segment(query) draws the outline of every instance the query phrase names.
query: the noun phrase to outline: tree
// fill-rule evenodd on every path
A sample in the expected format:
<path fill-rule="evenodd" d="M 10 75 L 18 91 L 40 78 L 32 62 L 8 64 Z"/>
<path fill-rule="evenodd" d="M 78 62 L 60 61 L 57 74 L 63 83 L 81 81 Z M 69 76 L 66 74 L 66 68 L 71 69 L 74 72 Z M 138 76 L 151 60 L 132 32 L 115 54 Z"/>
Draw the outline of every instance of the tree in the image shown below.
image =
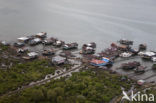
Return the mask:
<path fill-rule="evenodd" d="M 82 95 L 78 95 L 77 98 L 78 103 L 84 103 L 86 98 Z"/>
<path fill-rule="evenodd" d="M 54 90 L 57 94 L 57 96 L 63 96 L 64 94 L 64 89 L 60 87 L 56 87 Z"/>
<path fill-rule="evenodd" d="M 47 96 L 48 100 L 53 101 L 51 102 L 55 102 L 55 101 L 57 97 L 57 96 L 56 92 L 50 89 L 49 91 L 48 89 Z"/>
<path fill-rule="evenodd" d="M 63 99 L 62 96 L 58 96 L 57 99 L 57 103 L 63 103 Z"/>
<path fill-rule="evenodd" d="M 37 90 L 36 89 L 32 91 L 31 96 L 32 100 L 36 102 L 44 100 L 45 97 L 44 96 L 41 90 L 39 90 L 41 89 Z"/>
<path fill-rule="evenodd" d="M 47 97 L 47 87 L 46 89 L 43 85 L 43 87 L 41 87 L 42 92 L 45 98 Z"/>

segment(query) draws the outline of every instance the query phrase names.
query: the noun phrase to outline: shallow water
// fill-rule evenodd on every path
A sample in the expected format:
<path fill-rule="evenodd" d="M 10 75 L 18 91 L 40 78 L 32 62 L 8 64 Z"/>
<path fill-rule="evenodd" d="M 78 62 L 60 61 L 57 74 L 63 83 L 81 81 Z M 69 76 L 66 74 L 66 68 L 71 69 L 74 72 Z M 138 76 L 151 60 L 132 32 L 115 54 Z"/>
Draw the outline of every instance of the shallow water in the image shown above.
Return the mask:
<path fill-rule="evenodd" d="M 152 62 L 143 60 L 139 57 L 133 57 L 135 58 L 127 59 L 127 60 L 123 58 L 119 58 L 119 60 L 116 60 L 112 68 L 114 70 L 118 73 L 122 75 L 125 75 L 133 79 L 138 80 L 142 79 L 148 82 L 155 81 L 156 83 L 156 71 L 152 69 L 152 64 L 153 64 Z M 126 63 L 131 62 L 133 61 L 137 61 L 141 63 L 141 65 L 147 67 L 145 70 L 146 72 L 142 74 L 137 74 L 133 71 L 135 70 L 128 70 L 118 69 L 121 65 L 122 63 Z M 151 77 L 152 76 L 154 77 Z"/>
<path fill-rule="evenodd" d="M 38 32 L 45 31 L 51 36 L 57 37 L 68 42 L 78 41 L 80 44 L 87 43 L 93 41 L 97 43 L 99 51 L 108 46 L 111 42 L 115 42 L 121 38 L 127 38 L 135 41 L 136 44 L 141 43 L 147 43 L 150 49 L 155 50 L 156 46 L 155 44 L 156 36 L 156 1 L 154 0 L 0 0 L 0 40 L 4 40 L 13 41 L 17 38 L 24 35 L 30 35 Z"/>

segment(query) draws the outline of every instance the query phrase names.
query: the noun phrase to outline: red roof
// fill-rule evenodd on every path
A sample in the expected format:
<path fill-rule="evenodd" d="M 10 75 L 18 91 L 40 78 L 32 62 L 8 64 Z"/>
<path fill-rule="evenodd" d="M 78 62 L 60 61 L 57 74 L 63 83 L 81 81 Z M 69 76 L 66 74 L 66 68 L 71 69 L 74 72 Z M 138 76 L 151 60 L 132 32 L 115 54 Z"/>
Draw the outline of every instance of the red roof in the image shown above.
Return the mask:
<path fill-rule="evenodd" d="M 92 63 L 98 64 L 107 63 L 105 61 L 93 59 L 91 62 Z"/>

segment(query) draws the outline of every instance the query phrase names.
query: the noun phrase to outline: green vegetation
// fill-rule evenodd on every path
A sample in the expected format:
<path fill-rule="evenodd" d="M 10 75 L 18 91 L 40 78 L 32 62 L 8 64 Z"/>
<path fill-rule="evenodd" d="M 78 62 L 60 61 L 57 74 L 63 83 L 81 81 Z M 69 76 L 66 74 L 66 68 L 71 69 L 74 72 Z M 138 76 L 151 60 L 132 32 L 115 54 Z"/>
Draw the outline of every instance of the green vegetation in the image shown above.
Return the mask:
<path fill-rule="evenodd" d="M 32 81 L 36 81 L 40 79 L 45 77 L 45 75 L 50 73 L 54 73 L 55 67 L 51 67 L 48 60 L 35 60 L 35 61 L 23 63 L 21 64 L 17 64 L 9 69 L 8 70 L 4 70 L 0 69 L 0 94 L 6 93 L 8 91 L 17 89 L 20 86 L 25 85 L 31 82 Z"/>
<path fill-rule="evenodd" d="M 9 46 L 6 46 L 0 43 L 0 47 L 1 51 L 5 51 L 9 49 Z"/>
<path fill-rule="evenodd" d="M 89 70 L 91 71 L 85 71 L 77 73 L 74 73 L 71 78 L 65 79 L 67 78 L 62 78 L 58 80 L 52 80 L 51 82 L 41 86 L 38 86 L 31 88 L 25 90 L 20 93 L 7 97 L 5 97 L 1 98 L 0 103 L 108 103 L 112 98 L 121 94 L 121 86 L 127 89 L 129 89 L 131 85 L 131 83 L 129 82 L 124 82 L 120 81 L 121 79 L 121 77 L 113 74 L 110 74 L 107 72 L 102 71 L 98 72 L 94 73 L 96 72 Z"/>
<path fill-rule="evenodd" d="M 146 91 L 147 94 L 153 94 L 155 97 L 156 95 L 156 88 L 151 88 L 151 89 Z M 149 102 L 152 103 L 156 103 L 156 96 L 154 101 L 155 102 Z M 141 102 L 144 103 L 148 103 L 146 102 Z"/>
<path fill-rule="evenodd" d="M 156 96 L 156 88 L 150 88 L 149 90 L 143 91 L 141 92 L 141 94 L 147 94 L 150 97 L 151 97 L 149 94 L 152 94 L 153 95 Z M 143 101 L 140 102 L 139 101 L 134 101 L 130 103 L 156 103 L 156 98 L 154 97 L 154 102 L 153 101 L 146 101 L 146 97 L 145 96 L 143 97 Z M 125 103 L 129 103 L 129 101 L 125 101 Z M 138 98 L 138 97 L 135 97 Z M 148 99 L 148 96 L 147 99 Z M 141 98 L 141 97 L 140 98 Z M 142 99 L 141 100 L 142 100 Z"/>
<path fill-rule="evenodd" d="M 121 94 L 121 87 L 124 87 L 127 91 L 131 86 L 131 82 L 126 80 L 122 81 L 122 77 L 114 74 L 111 74 L 105 71 L 93 71 L 96 69 L 94 69 L 86 71 L 82 71 L 78 73 L 73 73 L 72 77 L 68 78 L 62 78 L 58 80 L 53 80 L 47 84 L 30 88 L 24 90 L 8 96 L 6 95 L 0 98 L 0 103 L 107 103 L 113 98 Z M 56 68 L 55 66 L 51 66 L 51 65 L 48 59 L 30 61 L 24 62 L 26 61 L 19 59 L 21 58 L 16 56 L 16 51 L 7 46 L 1 45 L 0 43 L 0 95 L 6 94 L 11 91 L 16 90 L 20 87 L 26 85 L 27 85 L 33 81 L 44 79 L 45 75 L 49 74 L 53 74 Z M 66 68 L 67 70 L 71 68 L 72 65 L 68 64 L 63 65 L 59 67 L 61 68 Z M 3 66 L 5 65 L 6 67 Z"/>
<path fill-rule="evenodd" d="M 39 80 L 45 77 L 45 75 L 52 73 L 55 71 L 56 67 L 52 67 L 49 62 L 48 60 L 38 60 L 26 62 L 25 61 L 20 59 L 20 58 L 15 55 L 17 55 L 16 51 L 9 46 L 7 46 L 0 44 L 0 95 L 4 94 L 10 91 L 15 90 L 19 87 L 23 86 L 24 85 L 28 85 L 30 82 Z"/>
<path fill-rule="evenodd" d="M 8 46 L 2 45 L 0 42 L 0 69 L 9 69 L 11 66 L 20 62 L 23 62 L 19 60 L 20 59 L 15 56 L 17 54 L 15 50 L 12 49 Z"/>

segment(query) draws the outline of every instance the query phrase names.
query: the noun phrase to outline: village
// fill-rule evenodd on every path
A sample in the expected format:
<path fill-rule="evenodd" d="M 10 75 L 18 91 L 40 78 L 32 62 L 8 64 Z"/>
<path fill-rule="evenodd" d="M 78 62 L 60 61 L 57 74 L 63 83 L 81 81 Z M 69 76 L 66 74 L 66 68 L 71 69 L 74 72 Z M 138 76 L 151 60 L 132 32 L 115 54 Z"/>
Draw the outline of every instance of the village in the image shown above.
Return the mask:
<path fill-rule="evenodd" d="M 5 41 L 1 41 L 1 45 L 2 44 L 6 46 L 9 46 L 14 49 L 17 53 L 15 56 L 27 61 L 32 60 L 39 58 L 41 59 L 43 58 L 47 58 L 51 60 L 51 64 L 54 65 L 60 66 L 62 64 L 70 64 L 75 65 L 75 63 L 77 63 L 76 65 L 80 66 L 93 67 L 96 69 L 110 70 L 113 73 L 118 73 L 124 76 L 125 75 L 136 80 L 138 80 L 138 84 L 142 85 L 146 82 L 150 82 L 155 83 L 154 79 L 150 80 L 148 79 L 156 77 L 155 71 L 153 70 L 156 70 L 156 64 L 153 62 L 156 62 L 156 52 L 152 51 L 146 51 L 147 49 L 147 45 L 145 44 L 141 44 L 135 49 L 132 47 L 133 43 L 133 41 L 122 39 L 118 41 L 115 43 L 110 44 L 110 48 L 108 48 L 104 50 L 99 53 L 96 53 L 96 47 L 97 47 L 96 43 L 92 42 L 87 44 L 82 45 L 81 49 L 78 48 L 78 43 L 75 42 L 71 43 L 65 43 L 65 41 L 60 40 L 56 38 L 52 37 L 49 38 L 46 32 L 41 32 L 34 35 L 30 36 L 21 37 L 17 38 L 17 41 L 13 43 L 9 43 Z M 147 62 L 152 67 L 148 67 L 148 65 L 143 65 L 142 62 L 137 60 L 138 58 L 142 60 L 146 63 Z M 147 72 L 152 73 L 150 74 L 145 78 L 141 78 L 142 74 L 146 73 Z M 0 65 L 5 68 L 6 67 L 5 63 Z M 38 51 L 35 47 L 37 46 L 40 45 Z M 124 62 L 122 61 L 127 61 L 128 59 L 128 62 Z M 116 67 L 112 66 L 115 65 Z M 123 73 L 125 72 L 126 74 Z"/>
<path fill-rule="evenodd" d="M 111 43 L 109 47 L 98 53 L 96 52 L 98 45 L 94 42 L 86 43 L 81 46 L 76 42 L 66 43 L 65 41 L 52 37 L 48 37 L 48 34 L 45 32 L 41 32 L 34 35 L 28 36 L 20 37 L 14 42 L 1 41 L 0 45 L 2 46 L 0 50 L 1 54 L 1 62 L 0 66 L 3 73 L 7 72 L 11 69 L 15 69 L 11 73 L 7 73 L 7 78 L 13 78 L 13 80 L 9 80 L 8 86 L 2 85 L 2 87 L 7 89 L 3 89 L 0 92 L 0 98 L 4 96 L 10 95 L 14 95 L 14 94 L 32 87 L 39 86 L 44 84 L 51 83 L 51 80 L 61 80 L 61 78 L 67 78 L 72 77 L 73 73 L 82 73 L 79 71 L 85 71 L 91 69 L 96 73 L 101 72 L 101 76 L 104 71 L 109 72 L 109 76 L 114 75 L 114 74 L 120 77 L 119 81 L 121 82 L 120 87 L 126 90 L 126 88 L 131 90 L 135 85 L 137 89 L 152 87 L 156 82 L 155 80 L 156 76 L 156 52 L 148 50 L 147 44 L 139 44 L 137 49 L 133 47 L 134 41 L 129 40 L 125 39 L 122 39 L 116 42 Z M 109 103 L 115 103 L 120 96 L 117 98 L 109 98 L 112 99 Z M 16 79 L 21 77 L 19 76 L 27 76 L 21 78 L 20 82 Z M 15 85 L 9 84 L 15 81 L 16 80 Z M 17 74 L 13 73 L 18 71 L 21 75 Z M 123 88 L 121 85 L 127 85 Z M 8 49 L 8 51 L 4 51 Z M 119 78 L 114 78 L 117 79 Z"/>

